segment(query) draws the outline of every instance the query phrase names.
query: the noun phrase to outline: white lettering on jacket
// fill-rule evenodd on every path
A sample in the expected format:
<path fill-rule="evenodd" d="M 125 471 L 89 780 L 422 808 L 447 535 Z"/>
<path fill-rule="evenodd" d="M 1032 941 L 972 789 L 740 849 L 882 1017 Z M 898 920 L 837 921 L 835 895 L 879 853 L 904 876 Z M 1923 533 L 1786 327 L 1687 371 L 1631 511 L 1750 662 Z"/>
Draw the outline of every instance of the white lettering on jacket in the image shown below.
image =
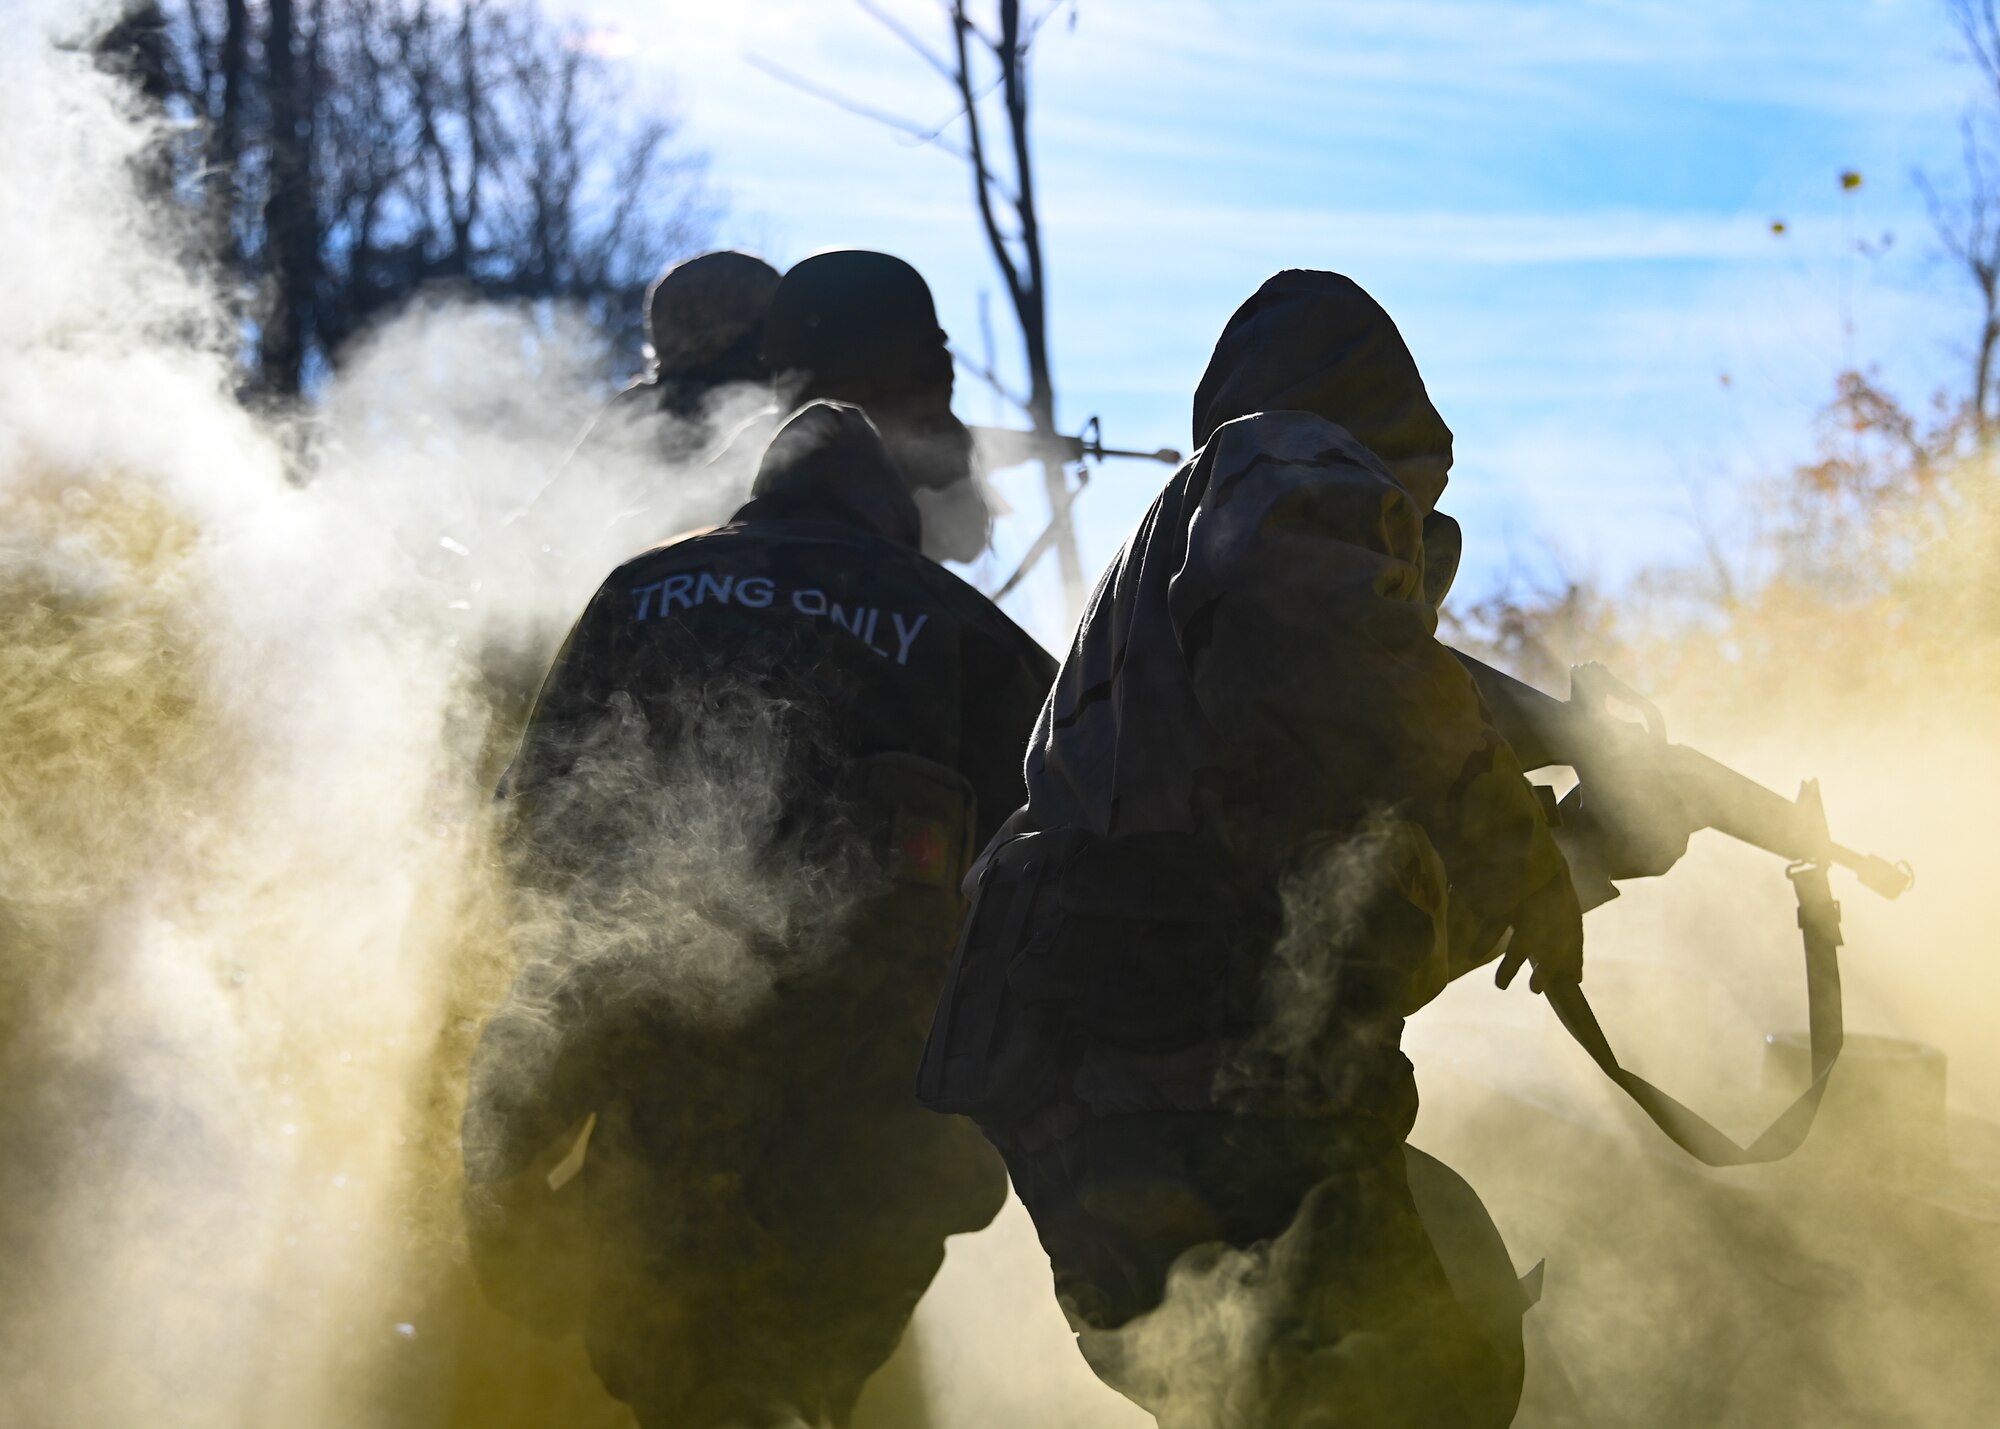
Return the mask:
<path fill-rule="evenodd" d="M 903 615 L 897 612 L 891 612 L 899 646 L 897 660 L 899 664 L 906 664 L 911 647 L 926 623 L 928 618 L 927 612 L 918 614 L 913 622 L 906 627 Z"/>
<path fill-rule="evenodd" d="M 816 587 L 782 588 L 768 576 L 717 576 L 705 571 L 677 574 L 651 584 L 630 588 L 635 602 L 632 619 L 641 622 L 708 605 L 732 605 L 749 610 L 789 612 L 816 620 L 826 619 L 879 655 L 906 667 L 920 634 L 927 627 L 929 612 L 886 611 L 895 635 L 894 652 L 876 641 L 883 610 L 861 605 L 844 606 Z"/>

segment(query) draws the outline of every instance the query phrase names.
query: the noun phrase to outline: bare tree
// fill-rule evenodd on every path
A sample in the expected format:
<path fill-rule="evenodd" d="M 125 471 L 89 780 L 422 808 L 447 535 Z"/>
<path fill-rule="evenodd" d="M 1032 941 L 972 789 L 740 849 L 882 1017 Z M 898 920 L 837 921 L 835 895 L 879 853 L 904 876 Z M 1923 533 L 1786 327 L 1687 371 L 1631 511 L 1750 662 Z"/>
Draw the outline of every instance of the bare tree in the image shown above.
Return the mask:
<path fill-rule="evenodd" d="M 1028 386 L 1024 393 L 1011 390 L 993 369 L 958 354 L 961 365 L 992 387 L 1026 416 L 1043 454 L 1038 458 L 1050 507 L 1050 528 L 1031 553 L 1031 559 L 1052 548 L 1056 554 L 1066 602 L 1072 614 L 1081 608 L 1086 592 L 1082 562 L 1069 512 L 1077 494 L 1066 473 L 1065 456 L 1075 454 L 1075 442 L 1062 437 L 1056 424 L 1056 391 L 1049 354 L 1047 284 L 1030 137 L 1030 64 L 1034 43 L 1045 25 L 1060 13 L 1075 17 L 1075 0 L 1054 0 L 1027 17 L 1019 0 L 995 0 L 988 15 L 976 17 L 966 0 L 939 0 L 948 32 L 948 48 L 939 50 L 874 0 L 855 0 L 858 6 L 922 59 L 951 88 L 957 107 L 941 124 L 923 124 L 856 101 L 761 58 L 751 62 L 782 81 L 927 144 L 943 148 L 965 161 L 985 239 L 1016 317 Z"/>
<path fill-rule="evenodd" d="M 1946 7 L 1979 73 L 1983 90 L 1961 121 L 1961 148 L 1964 186 L 1961 193 L 1947 196 L 1921 168 L 1912 175 L 1927 204 L 1934 228 L 1947 253 L 1958 263 L 1979 294 L 1980 306 L 1970 386 L 1965 399 L 1965 424 L 1977 446 L 1987 446 L 2000 416 L 1992 407 L 1996 352 L 2000 350 L 2000 156 L 1996 156 L 1996 137 L 2000 137 L 2000 13 L 1996 13 L 1996 0 L 1945 0 Z"/>
<path fill-rule="evenodd" d="M 109 28 L 96 36 L 90 47 L 99 68 L 122 79 L 148 104 L 156 107 L 165 103 L 172 86 L 165 16 L 158 0 L 133 0 Z M 155 141 L 135 157 L 136 175 L 143 190 L 160 201 L 170 199 L 174 176 L 171 145 Z"/>
<path fill-rule="evenodd" d="M 1024 406 L 1036 436 L 1055 438 L 1055 394 L 1048 350 L 1046 282 L 1029 138 L 1028 57 L 1035 29 L 1060 7 L 1052 5 L 1024 35 L 1019 0 L 999 0 L 997 34 L 980 28 L 968 17 L 964 0 L 953 0 L 951 9 L 955 63 L 952 73 L 964 111 L 974 192 L 985 234 L 1018 321 L 1029 385 Z M 1060 460 L 1040 458 L 1067 610 L 1080 610 L 1086 593 L 1079 549 L 1069 512 L 1073 497 Z M 980 88 L 972 45 L 977 44 L 997 69 L 1013 175 L 1011 191 L 987 164 L 987 145 L 980 116 Z"/>
<path fill-rule="evenodd" d="M 267 169 L 262 224 L 267 254 L 265 268 L 269 292 L 262 304 L 259 365 L 267 390 L 280 397 L 296 397 L 301 389 L 308 335 L 313 332 L 315 300 L 320 291 L 318 268 L 322 237 L 318 230 L 312 168 L 313 149 L 309 123 L 316 80 L 319 25 L 311 26 L 310 50 L 301 67 L 301 43 L 292 0 L 268 0 L 264 46 L 269 122 Z"/>
<path fill-rule="evenodd" d="M 212 254 L 256 339 L 244 353 L 246 389 L 283 398 L 295 396 L 335 362 L 355 336 L 427 284 L 450 283 L 484 297 L 575 302 L 585 308 L 606 335 L 609 358 L 630 368 L 638 358 L 643 287 L 665 261 L 699 246 L 713 217 L 697 157 L 678 148 L 672 119 L 631 107 L 615 75 L 582 32 L 551 20 L 532 0 L 155 0 L 162 57 L 158 100 L 189 125 L 171 191 L 201 212 Z"/>

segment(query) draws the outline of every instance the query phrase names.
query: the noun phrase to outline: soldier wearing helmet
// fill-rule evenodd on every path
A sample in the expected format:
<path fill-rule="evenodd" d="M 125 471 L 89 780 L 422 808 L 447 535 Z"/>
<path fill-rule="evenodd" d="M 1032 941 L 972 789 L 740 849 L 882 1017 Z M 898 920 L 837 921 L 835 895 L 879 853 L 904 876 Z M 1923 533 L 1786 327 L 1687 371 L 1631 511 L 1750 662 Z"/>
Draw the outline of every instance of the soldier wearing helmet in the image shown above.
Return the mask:
<path fill-rule="evenodd" d="M 781 276 L 768 262 L 747 253 L 725 250 L 701 254 L 670 266 L 648 289 L 645 326 L 651 361 L 648 372 L 618 393 L 593 422 L 566 463 L 519 517 L 537 542 L 595 574 L 607 562 L 716 515 L 741 498 L 754 471 L 754 454 L 727 471 L 707 461 L 721 438 L 771 402 L 770 372 L 763 356 L 763 319 Z"/>
<path fill-rule="evenodd" d="M 803 259 L 787 273 L 772 296 L 765 324 L 763 351 L 783 410 L 815 399 L 849 403 L 865 410 L 904 477 L 924 521 L 925 552 L 940 560 L 971 561 L 986 547 L 992 518 L 983 487 L 974 473 L 972 435 L 951 411 L 955 369 L 928 284 L 909 263 L 887 254 L 864 250 L 832 250 Z"/>
<path fill-rule="evenodd" d="M 656 408 L 686 417 L 700 414 L 704 401 L 717 390 L 740 384 L 769 385 L 769 370 L 762 357 L 762 325 L 780 278 L 779 272 L 762 258 L 728 249 L 703 254 L 668 268 L 647 293 L 646 338 L 653 355 L 650 377 L 627 390 L 644 393 L 650 387 Z"/>

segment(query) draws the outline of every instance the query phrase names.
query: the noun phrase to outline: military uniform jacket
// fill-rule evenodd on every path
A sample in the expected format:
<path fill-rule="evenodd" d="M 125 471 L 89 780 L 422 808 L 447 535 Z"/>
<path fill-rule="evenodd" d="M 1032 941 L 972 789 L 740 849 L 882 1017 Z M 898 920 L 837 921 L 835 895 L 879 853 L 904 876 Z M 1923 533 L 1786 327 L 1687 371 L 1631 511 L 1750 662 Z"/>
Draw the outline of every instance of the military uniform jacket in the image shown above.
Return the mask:
<path fill-rule="evenodd" d="M 799 428 L 799 461 L 767 460 L 758 495 L 718 529 L 654 547 L 617 568 L 589 603 L 552 665 L 505 783 L 510 869 L 524 896 L 516 932 L 530 965 L 485 1037 L 466 1136 L 475 1180 L 505 1180 L 590 1107 L 604 1066 L 617 1061 L 595 1020 L 639 1017 L 650 999 L 671 1012 L 679 995 L 674 948 L 716 930 L 768 966 L 791 965 L 789 939 L 869 945 L 867 957 L 806 958 L 825 995 L 844 1005 L 881 991 L 922 1004 L 901 1015 L 911 1034 L 927 1020 L 962 908 L 956 885 L 966 859 L 1024 797 L 1021 757 L 1055 662 L 983 596 L 916 550 L 918 512 L 873 435 L 855 414 Z M 892 1064 L 903 1099 L 914 1061 L 878 1040 L 838 1043 L 828 1054 Z M 814 996 L 777 1001 L 812 1026 L 838 1026 L 847 1014 Z M 540 1063 L 552 1055 L 556 1064 L 532 1077 L 506 1067 Z"/>
<path fill-rule="evenodd" d="M 1483 956 L 1519 901 L 1550 878 L 1568 875 L 1518 763 L 1491 723 L 1467 674 L 1436 637 L 1437 611 L 1424 599 L 1424 501 L 1345 429 L 1306 411 L 1270 411 L 1226 422 L 1167 485 L 1098 585 L 1037 726 L 1028 757 L 1029 820 L 1040 829 L 1081 828 L 1101 837 L 1172 831 L 1213 840 L 1251 880 L 1271 887 L 1293 872 L 1313 850 L 1351 836 L 1372 818 L 1397 828 L 1405 893 L 1438 928 L 1437 947 L 1418 956 L 1398 1000 L 1406 1014 Z M 1445 936 L 1452 921 L 1491 930 L 1486 938 Z"/>
<path fill-rule="evenodd" d="M 981 842 L 1021 802 L 1023 745 L 1053 675 L 1054 660 L 984 596 L 904 542 L 893 518 L 836 493 L 755 498 L 718 529 L 651 548 L 614 571 L 576 623 L 540 693 L 509 789 L 523 804 L 531 840 L 536 793 L 565 773 L 581 736 L 623 708 L 645 718 L 651 739 L 670 742 L 688 690 L 704 682 L 753 685 L 764 698 L 783 701 L 810 726 L 819 767 L 799 770 L 808 780 L 831 781 L 850 763 L 878 752 L 913 754 L 959 772 L 973 786 Z"/>
<path fill-rule="evenodd" d="M 558 1332 L 579 1324 L 597 1287 L 662 1274 L 679 1296 L 741 1295 L 743 1314 L 785 1311 L 757 1297 L 801 1279 L 837 1298 L 862 1280 L 847 1257 L 861 1256 L 874 1277 L 859 1301 L 805 1316 L 845 1333 L 891 1306 L 889 1344 L 932 1271 L 938 1241 L 991 1219 L 1004 1195 L 1004 1175 L 973 1127 L 920 1112 L 909 1095 L 921 1038 L 962 910 L 956 882 L 971 851 L 1024 796 L 1020 757 L 1055 663 L 986 598 L 916 551 L 918 514 L 871 430 L 853 410 L 799 428 L 794 465 L 767 455 L 757 497 L 716 530 L 655 547 L 620 566 L 586 606 L 545 681 L 509 781 L 510 845 L 523 894 L 516 931 L 531 959 L 475 1054 L 464 1133 L 473 1260 L 490 1295 L 519 1317 Z M 707 1001 L 709 988 L 757 967 L 774 995 Z M 887 865 L 860 868 L 846 858 L 859 831 Z M 903 836 L 904 814 L 953 852 Z M 884 805 L 895 811 L 886 848 L 872 834 Z M 703 848 L 695 839 L 740 835 L 750 847 Z M 950 786 L 945 804 L 926 804 L 936 775 Z M 617 1264 L 591 1249 L 602 1225 Z"/>

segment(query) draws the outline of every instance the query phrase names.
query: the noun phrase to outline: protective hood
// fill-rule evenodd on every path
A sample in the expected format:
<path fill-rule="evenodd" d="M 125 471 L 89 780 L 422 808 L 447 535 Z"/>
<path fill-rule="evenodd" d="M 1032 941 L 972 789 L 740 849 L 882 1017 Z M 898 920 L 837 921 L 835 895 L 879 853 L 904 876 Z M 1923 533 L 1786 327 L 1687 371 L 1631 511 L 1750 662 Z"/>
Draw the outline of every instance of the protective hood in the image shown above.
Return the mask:
<path fill-rule="evenodd" d="M 1304 410 L 1337 424 L 1374 452 L 1428 512 L 1443 493 L 1452 459 L 1452 433 L 1432 405 L 1416 365 L 1391 318 L 1358 284 L 1339 274 L 1314 270 L 1286 270 L 1270 278 L 1231 316 L 1193 399 L 1194 441 L 1203 447 L 1223 423 L 1260 411 Z"/>
<path fill-rule="evenodd" d="M 818 400 L 803 407 L 783 424 L 768 446 L 752 487 L 752 501 L 736 515 L 738 520 L 786 517 L 837 521 L 859 526 L 914 549 L 921 545 L 921 517 L 903 479 L 874 425 L 857 406 Z"/>

